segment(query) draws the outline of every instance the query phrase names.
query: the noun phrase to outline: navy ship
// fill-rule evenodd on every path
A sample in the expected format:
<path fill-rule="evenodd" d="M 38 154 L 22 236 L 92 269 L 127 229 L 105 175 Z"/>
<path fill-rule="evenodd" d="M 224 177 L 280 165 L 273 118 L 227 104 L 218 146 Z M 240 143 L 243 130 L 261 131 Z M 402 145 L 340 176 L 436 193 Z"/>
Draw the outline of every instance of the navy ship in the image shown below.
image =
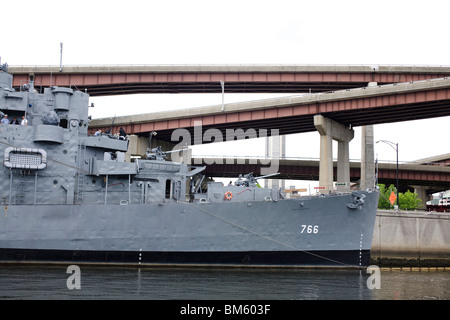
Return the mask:
<path fill-rule="evenodd" d="M 376 189 L 321 195 L 290 197 L 277 188 L 261 188 L 252 174 L 243 175 L 234 185 L 225 186 L 219 182 L 205 182 L 202 172 L 206 167 L 166 160 L 167 153 L 160 148 L 149 148 L 144 157 L 128 160 L 125 156 L 129 146 L 129 137 L 101 134 L 95 135 L 89 134 L 89 94 L 69 88 L 54 86 L 37 92 L 32 81 L 18 89 L 13 88 L 11 75 L 4 64 L 0 73 L 0 151 L 3 167 L 0 171 L 0 263 L 96 264 L 142 266 L 223 266 L 318 267 L 363 267 L 368 266 L 379 193 Z"/>

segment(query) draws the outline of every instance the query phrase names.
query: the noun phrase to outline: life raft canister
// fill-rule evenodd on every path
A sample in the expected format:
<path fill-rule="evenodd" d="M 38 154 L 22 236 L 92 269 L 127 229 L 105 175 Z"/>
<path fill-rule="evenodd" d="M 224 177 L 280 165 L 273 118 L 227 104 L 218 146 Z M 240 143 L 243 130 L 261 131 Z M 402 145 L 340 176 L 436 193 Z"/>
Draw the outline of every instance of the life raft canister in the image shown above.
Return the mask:
<path fill-rule="evenodd" d="M 231 191 L 227 191 L 226 193 L 225 191 L 224 199 L 227 200 L 231 200 L 232 198 L 232 193 Z"/>

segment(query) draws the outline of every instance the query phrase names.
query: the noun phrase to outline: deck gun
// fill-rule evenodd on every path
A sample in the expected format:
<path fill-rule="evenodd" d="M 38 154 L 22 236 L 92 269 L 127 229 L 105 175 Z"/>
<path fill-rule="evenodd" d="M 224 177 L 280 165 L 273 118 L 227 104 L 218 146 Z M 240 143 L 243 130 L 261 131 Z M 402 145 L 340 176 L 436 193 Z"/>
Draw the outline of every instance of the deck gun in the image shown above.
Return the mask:
<path fill-rule="evenodd" d="M 279 172 L 263 176 L 258 177 L 254 177 L 252 172 L 245 175 L 243 176 L 241 175 L 240 174 L 238 179 L 235 183 L 236 186 L 253 187 L 261 187 L 258 182 L 257 180 L 281 174 Z"/>
<path fill-rule="evenodd" d="M 152 138 L 156 136 L 158 132 L 154 131 L 153 131 L 149 133 L 149 138 L 148 147 L 145 154 L 145 158 L 150 160 L 154 160 L 163 161 L 167 158 L 167 154 L 185 151 L 188 149 L 180 149 L 169 151 L 162 151 L 161 145 L 154 148 L 151 147 Z"/>
<path fill-rule="evenodd" d="M 188 149 L 180 149 L 169 151 L 162 151 L 162 150 L 161 146 L 157 146 L 156 148 L 148 148 L 145 155 L 146 159 L 152 160 L 156 160 L 163 161 L 167 158 L 167 154 L 171 154 L 172 153 L 185 151 Z"/>

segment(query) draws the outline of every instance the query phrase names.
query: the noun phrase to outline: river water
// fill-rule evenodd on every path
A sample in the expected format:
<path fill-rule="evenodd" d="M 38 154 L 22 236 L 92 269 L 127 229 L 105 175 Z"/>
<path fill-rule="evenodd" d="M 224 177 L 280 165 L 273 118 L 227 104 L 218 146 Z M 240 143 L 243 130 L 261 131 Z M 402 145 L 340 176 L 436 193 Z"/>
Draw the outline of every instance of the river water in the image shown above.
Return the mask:
<path fill-rule="evenodd" d="M 160 268 L 122 268 L 81 266 L 76 270 L 68 269 L 68 266 L 0 266 L 0 299 L 5 300 L 31 299 L 60 300 L 85 299 L 110 300 L 120 299 L 181 300 L 443 300 L 450 299 L 450 271 L 391 271 L 382 269 L 368 274 L 367 270 L 297 269 L 245 269 L 223 268 L 218 269 Z"/>

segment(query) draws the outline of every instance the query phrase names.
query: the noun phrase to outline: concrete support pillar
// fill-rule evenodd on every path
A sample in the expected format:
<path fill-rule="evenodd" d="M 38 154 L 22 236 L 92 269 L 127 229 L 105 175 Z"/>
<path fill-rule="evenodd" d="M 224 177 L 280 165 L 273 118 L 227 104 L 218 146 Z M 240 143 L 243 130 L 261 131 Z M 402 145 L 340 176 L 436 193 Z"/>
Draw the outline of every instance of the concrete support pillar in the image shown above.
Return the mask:
<path fill-rule="evenodd" d="M 361 136 L 361 169 L 360 190 L 365 190 L 369 188 L 374 188 L 375 180 L 375 172 L 374 149 L 374 132 L 373 126 L 363 126 Z M 367 87 L 374 87 L 378 85 L 377 82 L 369 82 Z"/>
<path fill-rule="evenodd" d="M 427 191 L 430 187 L 424 186 L 414 185 L 412 186 L 414 189 L 414 193 L 416 193 L 418 198 L 422 201 L 418 209 L 426 209 L 426 203 L 429 199 L 430 201 Z"/>
<path fill-rule="evenodd" d="M 320 139 L 320 151 L 319 174 L 319 187 L 324 188 L 319 190 L 323 193 L 327 193 L 333 190 L 333 170 L 332 143 L 332 139 L 330 135 L 321 134 Z"/>
<path fill-rule="evenodd" d="M 127 138 L 129 141 L 127 154 L 126 152 L 125 156 L 125 160 L 126 162 L 130 162 L 131 156 L 136 156 L 144 154 L 146 149 L 148 145 L 148 138 L 147 141 L 144 141 L 143 138 L 136 135 L 128 135 Z"/>
<path fill-rule="evenodd" d="M 354 138 L 354 130 L 350 129 L 339 123 L 330 119 L 326 118 L 321 115 L 316 115 L 314 118 L 314 124 L 321 136 L 320 139 L 320 147 L 319 186 L 322 193 L 327 193 L 333 190 L 333 165 L 332 140 L 338 140 L 338 191 L 348 191 L 350 186 L 350 175 L 349 152 L 349 142 Z"/>
<path fill-rule="evenodd" d="M 337 174 L 337 190 L 344 192 L 349 191 L 350 187 L 350 171 L 349 148 L 349 142 L 338 141 L 338 151 Z"/>
<path fill-rule="evenodd" d="M 374 135 L 373 126 L 362 126 L 361 147 L 361 171 L 360 190 L 364 190 L 374 187 L 375 175 L 374 149 Z"/>

